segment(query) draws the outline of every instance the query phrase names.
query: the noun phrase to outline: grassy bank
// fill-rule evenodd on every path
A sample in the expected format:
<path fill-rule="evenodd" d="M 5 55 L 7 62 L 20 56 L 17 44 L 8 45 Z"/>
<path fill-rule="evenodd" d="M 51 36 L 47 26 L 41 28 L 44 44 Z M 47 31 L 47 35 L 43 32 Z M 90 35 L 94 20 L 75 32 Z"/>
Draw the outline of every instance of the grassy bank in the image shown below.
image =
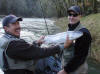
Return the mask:
<path fill-rule="evenodd" d="M 92 39 L 91 53 L 91 57 L 97 61 L 100 62 L 100 13 L 96 14 L 92 14 L 88 16 L 84 17 L 82 17 L 81 22 L 82 24 L 90 30 L 93 40 Z M 65 17 L 63 18 L 57 19 L 55 23 L 57 26 L 61 27 L 62 31 L 66 31 L 66 26 L 67 28 L 68 21 L 67 17 Z"/>

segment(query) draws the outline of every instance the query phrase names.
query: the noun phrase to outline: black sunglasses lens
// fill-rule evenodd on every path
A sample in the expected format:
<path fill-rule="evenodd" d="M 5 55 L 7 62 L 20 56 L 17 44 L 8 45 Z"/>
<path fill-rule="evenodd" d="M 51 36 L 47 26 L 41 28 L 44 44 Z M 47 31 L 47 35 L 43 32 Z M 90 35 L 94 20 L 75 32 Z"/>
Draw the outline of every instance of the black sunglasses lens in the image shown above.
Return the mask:
<path fill-rule="evenodd" d="M 72 16 L 73 15 L 69 13 L 68 16 Z"/>
<path fill-rule="evenodd" d="M 72 15 L 75 17 L 76 17 L 79 15 L 77 14 Z"/>
<path fill-rule="evenodd" d="M 70 16 L 77 17 L 79 15 L 77 14 L 69 14 L 71 13 L 67 14 Z"/>

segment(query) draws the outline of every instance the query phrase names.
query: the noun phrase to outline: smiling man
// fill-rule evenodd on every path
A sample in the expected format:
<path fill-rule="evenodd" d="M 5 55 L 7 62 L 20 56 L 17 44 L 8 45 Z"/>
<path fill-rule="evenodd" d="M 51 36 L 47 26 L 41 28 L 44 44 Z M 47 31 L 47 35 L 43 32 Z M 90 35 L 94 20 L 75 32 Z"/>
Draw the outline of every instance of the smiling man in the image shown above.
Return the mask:
<path fill-rule="evenodd" d="M 71 47 L 66 50 L 64 50 L 64 69 L 59 72 L 58 74 L 87 74 L 88 69 L 88 65 L 87 65 L 86 61 L 89 51 L 90 46 L 91 44 L 91 40 L 92 40 L 90 32 L 85 27 L 84 28 L 80 22 L 81 16 L 82 18 L 82 13 L 79 6 L 71 6 L 68 10 L 68 18 L 69 22 L 68 27 L 68 31 L 79 31 L 83 32 L 83 36 L 82 36 L 74 41 L 71 46 L 69 46 Z"/>
<path fill-rule="evenodd" d="M 20 38 L 20 32 L 21 30 L 20 25 L 20 21 L 22 21 L 22 19 L 23 18 L 17 17 L 14 15 L 7 15 L 9 16 L 5 16 L 2 23 L 3 27 L 5 31 L 5 33 L 0 39 L 0 66 L 4 72 L 4 74 L 34 74 L 34 67 L 35 61 L 41 58 L 47 57 L 58 53 L 62 52 L 62 49 L 67 48 L 70 44 L 71 43 L 69 39 L 69 41 L 67 40 L 64 45 L 58 45 L 52 46 L 48 48 L 42 48 L 38 46 L 43 43 L 43 39 L 44 39 L 43 37 L 38 40 L 32 44 L 27 43 L 25 40 L 21 39 Z"/>
<path fill-rule="evenodd" d="M 9 15 L 8 17 L 7 15 L 3 21 L 3 27 L 5 31 L 5 32 L 9 34 L 9 33 L 13 35 L 14 36 L 19 38 L 20 36 L 20 30 L 21 30 L 19 21 L 22 21 L 22 18 L 18 17 L 20 18 L 13 16 L 15 15 Z"/>

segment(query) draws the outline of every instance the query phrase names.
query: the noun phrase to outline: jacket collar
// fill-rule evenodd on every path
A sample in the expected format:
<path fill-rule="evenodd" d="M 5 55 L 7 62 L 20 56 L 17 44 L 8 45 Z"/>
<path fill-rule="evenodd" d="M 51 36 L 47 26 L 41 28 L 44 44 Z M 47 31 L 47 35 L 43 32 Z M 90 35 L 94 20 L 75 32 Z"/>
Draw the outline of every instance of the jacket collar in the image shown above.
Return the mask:
<path fill-rule="evenodd" d="M 8 38 L 18 38 L 19 39 L 21 37 L 18 37 L 10 33 L 6 32 L 5 32 L 4 36 Z"/>
<path fill-rule="evenodd" d="M 67 30 L 72 31 L 75 29 L 76 29 L 76 28 L 80 23 L 80 21 L 75 24 L 68 24 L 68 28 L 70 29 Z"/>

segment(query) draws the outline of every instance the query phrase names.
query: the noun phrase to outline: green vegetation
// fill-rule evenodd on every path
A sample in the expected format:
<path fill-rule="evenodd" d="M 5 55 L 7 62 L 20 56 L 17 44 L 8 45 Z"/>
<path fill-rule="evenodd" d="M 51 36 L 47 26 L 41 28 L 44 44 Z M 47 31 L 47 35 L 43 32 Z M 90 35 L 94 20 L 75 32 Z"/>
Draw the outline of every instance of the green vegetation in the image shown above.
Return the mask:
<path fill-rule="evenodd" d="M 18 16 L 31 17 L 43 17 L 43 13 L 45 16 L 46 17 L 64 17 L 68 14 L 66 13 L 68 8 L 73 5 L 78 5 L 80 6 L 82 11 L 84 14 L 85 15 L 91 14 L 92 13 L 96 13 L 100 12 L 100 0 L 0 0 L 0 15 L 3 15 L 14 14 Z M 41 8 L 42 6 L 42 10 Z"/>
<path fill-rule="evenodd" d="M 100 62 L 100 13 L 96 14 L 92 14 L 82 18 L 81 21 L 82 24 L 90 30 L 93 40 L 92 39 L 91 52 L 91 57 L 95 59 L 96 61 Z M 63 18 L 57 19 L 55 23 L 57 25 L 61 27 L 62 31 L 66 31 L 66 26 L 67 28 L 68 21 L 67 17 L 65 17 Z"/>

